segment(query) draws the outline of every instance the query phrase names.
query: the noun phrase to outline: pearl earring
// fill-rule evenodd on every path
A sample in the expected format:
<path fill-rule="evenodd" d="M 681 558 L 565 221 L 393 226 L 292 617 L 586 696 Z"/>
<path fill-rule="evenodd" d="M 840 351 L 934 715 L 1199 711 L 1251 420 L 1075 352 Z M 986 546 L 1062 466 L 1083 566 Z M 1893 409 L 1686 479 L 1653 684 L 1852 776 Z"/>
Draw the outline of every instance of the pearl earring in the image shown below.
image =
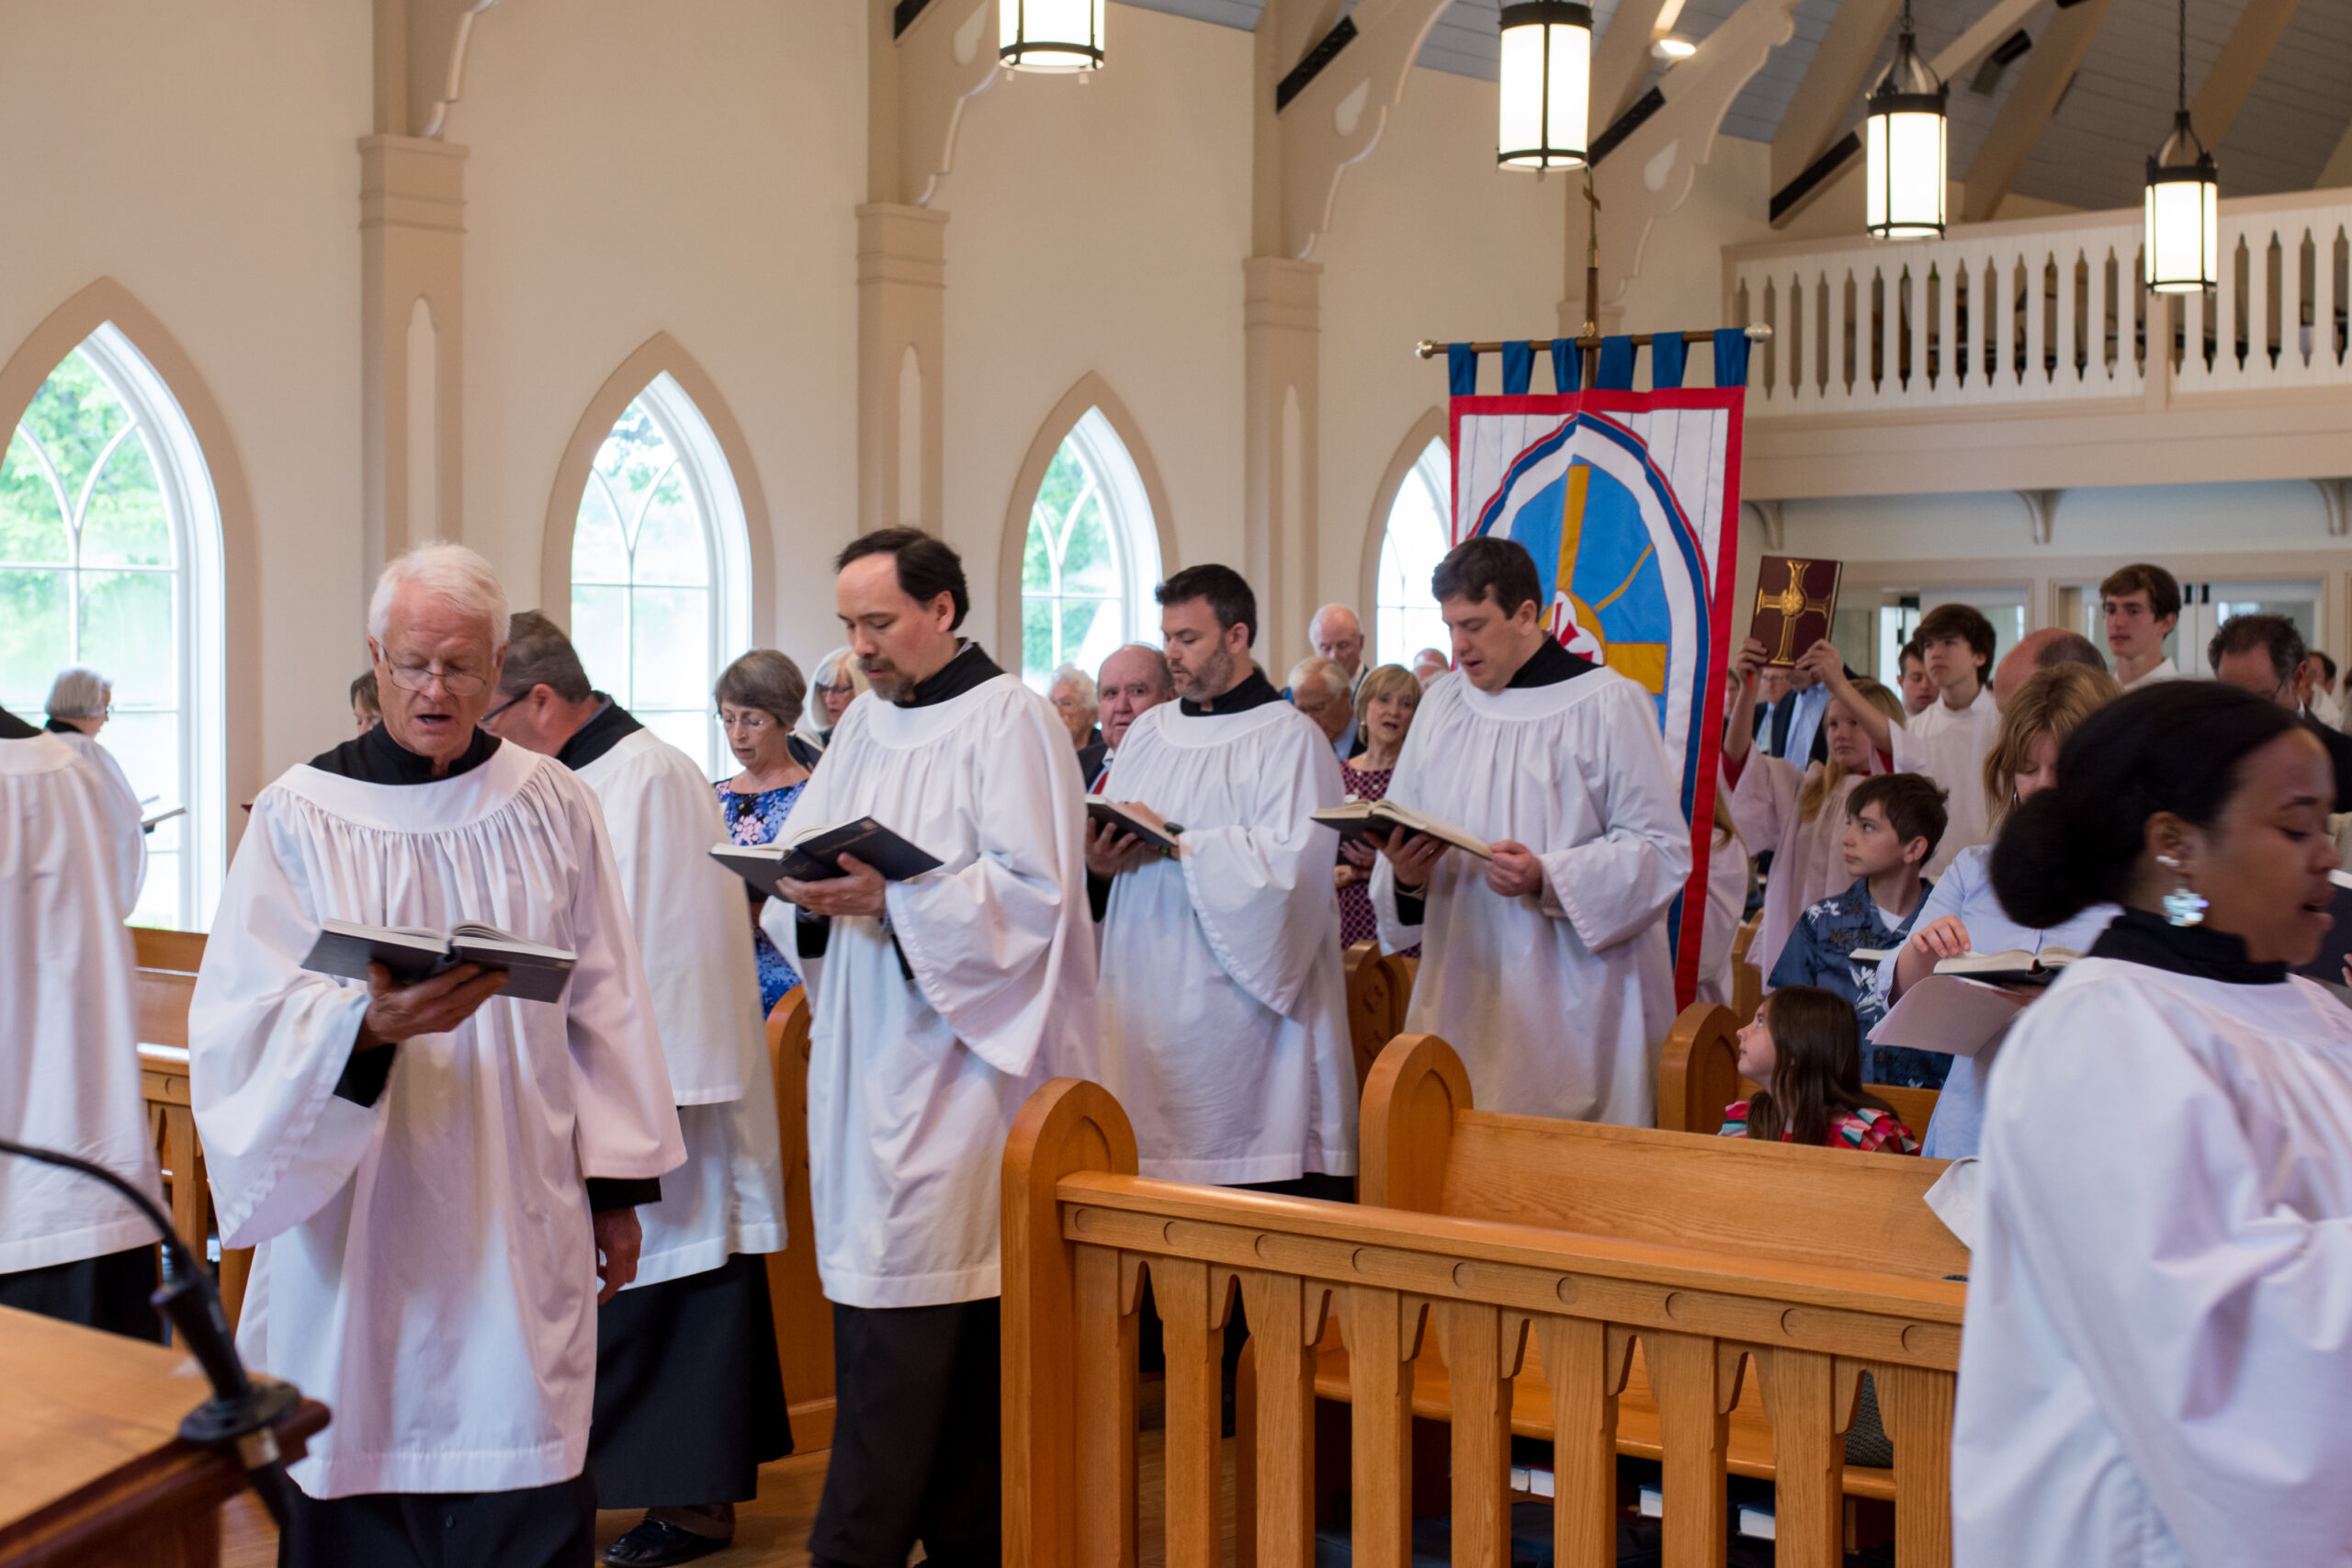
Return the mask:
<path fill-rule="evenodd" d="M 2202 923 L 2209 901 L 2193 889 L 2178 859 L 2170 855 L 2158 855 L 2158 863 L 2175 873 L 2177 882 L 2174 889 L 2164 896 L 2162 902 L 2168 923 L 2176 928 L 2193 927 Z"/>

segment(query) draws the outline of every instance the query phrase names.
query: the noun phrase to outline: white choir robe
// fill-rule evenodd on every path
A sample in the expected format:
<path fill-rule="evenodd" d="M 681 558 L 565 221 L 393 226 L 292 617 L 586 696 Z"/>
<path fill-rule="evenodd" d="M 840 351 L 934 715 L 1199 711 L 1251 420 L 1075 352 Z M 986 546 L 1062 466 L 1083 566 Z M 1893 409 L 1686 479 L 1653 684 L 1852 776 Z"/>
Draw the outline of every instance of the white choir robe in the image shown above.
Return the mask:
<path fill-rule="evenodd" d="M 861 694 L 839 722 L 794 816 L 813 824 L 874 817 L 944 863 L 925 876 L 886 886 L 887 924 L 872 918 L 834 918 L 812 1026 L 808 1109 L 813 1214 L 820 1274 L 829 1300 L 868 1309 L 944 1304 L 999 1295 L 1000 1163 L 1012 1121 L 1032 1092 L 1055 1075 L 1093 1077 L 1095 949 L 1084 871 L 1082 789 L 1066 727 L 1016 676 L 1000 674 L 967 693 L 932 705 L 903 708 Z"/>
<path fill-rule="evenodd" d="M 1552 685 L 1483 693 L 1454 671 L 1428 687 L 1393 776 L 1386 798 L 1457 824 L 1481 839 L 1521 841 L 1541 860 L 1543 892 L 1506 900 L 1485 886 L 1486 863 L 1456 851 L 1439 859 L 1425 890 L 1425 924 L 1408 927 L 1398 916 L 1393 864 L 1382 855 L 1369 885 L 1385 952 L 1423 945 L 1405 1028 L 1441 1034 L 1463 1058 L 1480 1110 L 1645 1126 L 1655 1124 L 1655 1052 L 1675 1020 L 1674 977 L 1664 918 L 1690 873 L 1690 841 L 1649 694 L 1605 667 Z"/>
<path fill-rule="evenodd" d="M 1937 878 L 1962 851 L 1992 840 L 1990 818 L 1983 774 L 1984 761 L 1998 732 L 1999 716 L 1988 686 L 1984 686 L 1968 709 L 1954 710 L 1939 699 L 1905 726 L 1890 726 L 1893 771 L 1922 773 L 1946 791 L 1947 828 L 1922 870 L 1930 880 Z"/>
<path fill-rule="evenodd" d="M 725 823 L 711 787 L 693 761 L 649 729 L 638 729 L 577 771 L 602 804 L 623 897 L 637 935 L 686 1153 L 685 1164 L 662 1176 L 661 1202 L 637 1209 L 644 1237 L 632 1290 L 718 1269 L 732 1255 L 779 1252 L 786 1244 L 776 1102 L 741 880 L 709 857 L 708 849 L 726 839 Z"/>
<path fill-rule="evenodd" d="M 1847 773 L 1826 794 L 1817 812 L 1808 820 L 1800 812 L 1804 789 L 1827 764 L 1815 762 L 1803 769 L 1751 749 L 1736 784 L 1729 783 L 1726 769 L 1718 784 L 1740 838 L 1758 853 L 1770 847 L 1774 856 L 1768 871 L 1757 936 L 1746 959 L 1767 979 L 1800 919 L 1813 904 L 1850 886 L 1854 878 L 1846 872 L 1842 848 L 1848 797 L 1864 774 Z M 1871 771 L 1878 771 L 1877 755 L 1873 753 Z"/>
<path fill-rule="evenodd" d="M 595 796 L 565 766 L 505 744 L 469 772 L 424 784 L 378 785 L 298 765 L 260 793 L 227 881 L 191 1006 L 191 1090 L 224 1247 L 259 1245 L 237 1337 L 248 1363 L 296 1382 L 336 1416 L 290 1472 L 309 1495 L 523 1489 L 567 1480 L 584 1467 L 596 1353 L 594 1250 L 584 1178 L 660 1178 L 684 1154 L 641 964 Z M 369 1108 L 334 1095 L 369 999 L 365 987 L 300 968 L 323 917 L 433 929 L 472 919 L 578 954 L 563 1000 L 554 1004 L 493 998 L 454 1032 L 400 1042 L 382 1096 Z"/>
<path fill-rule="evenodd" d="M 1951 1462 L 1956 1568 L 2093 1568 L 2185 1563 L 2259 1568 L 2343 1563 L 2352 1557 L 2352 1013 L 2310 980 L 2246 986 L 2099 958 L 2070 967 L 2009 1033 L 1992 1083 L 1982 1154 L 1982 1208 L 1962 1343 Z"/>
<path fill-rule="evenodd" d="M 1738 927 L 1743 923 L 1749 887 L 1750 857 L 1740 836 L 1736 833 L 1716 838 L 1710 850 L 1706 924 L 1702 931 L 1699 974 L 1693 999 L 1728 1007 L 1736 987 L 1732 953 Z"/>
<path fill-rule="evenodd" d="M 118 1174 L 161 1204 L 163 1195 L 141 1087 L 122 840 L 111 829 L 105 783 L 77 751 L 53 734 L 0 740 L 0 1137 L 87 1158 Z M 85 1175 L 0 1155 L 0 1275 L 80 1261 L 153 1243 L 155 1232 L 130 1201 Z"/>
<path fill-rule="evenodd" d="M 1127 1111 L 1137 1137 L 1142 1174 L 1189 1182 L 1235 1184 L 1291 1180 L 1308 1171 L 1347 1176 L 1355 1170 L 1356 1088 L 1333 874 L 1339 836 L 1308 818 L 1343 797 L 1339 762 L 1318 728 L 1287 703 L 1274 702 L 1229 715 L 1185 716 L 1174 703 L 1148 710 L 1125 735 L 1104 795 L 1140 802 L 1183 828 L 1178 858 L 1153 857 L 1114 879 L 1102 934 L 1100 997 L 1102 1078 Z"/>
<path fill-rule="evenodd" d="M 146 835 L 142 828 L 143 813 L 137 795 L 111 750 L 93 736 L 75 730 L 53 732 L 58 739 L 89 764 L 100 782 L 107 830 L 115 842 L 114 862 L 126 911 L 134 908 L 143 888 L 147 867 Z"/>

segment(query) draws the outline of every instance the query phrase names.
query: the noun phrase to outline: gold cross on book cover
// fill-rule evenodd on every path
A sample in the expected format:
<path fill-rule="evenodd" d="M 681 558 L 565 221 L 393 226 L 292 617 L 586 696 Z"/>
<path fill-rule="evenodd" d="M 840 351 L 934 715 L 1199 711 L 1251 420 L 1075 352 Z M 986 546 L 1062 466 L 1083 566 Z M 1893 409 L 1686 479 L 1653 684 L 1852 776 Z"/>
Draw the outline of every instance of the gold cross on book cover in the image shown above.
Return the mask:
<path fill-rule="evenodd" d="M 1791 667 L 1815 643 L 1830 636 L 1843 564 L 1838 561 L 1767 556 L 1760 560 L 1755 617 L 1747 635 L 1762 643 L 1767 650 L 1769 666 Z"/>

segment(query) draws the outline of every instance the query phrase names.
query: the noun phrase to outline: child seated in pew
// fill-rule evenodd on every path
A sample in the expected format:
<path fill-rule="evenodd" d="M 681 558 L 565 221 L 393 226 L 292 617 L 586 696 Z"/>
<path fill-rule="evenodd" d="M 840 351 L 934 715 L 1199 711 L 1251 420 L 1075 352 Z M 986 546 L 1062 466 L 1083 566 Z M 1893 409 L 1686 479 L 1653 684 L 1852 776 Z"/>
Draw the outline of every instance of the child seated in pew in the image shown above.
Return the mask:
<path fill-rule="evenodd" d="M 1946 792 L 1922 774 L 1905 773 L 1875 775 L 1857 783 L 1848 796 L 1841 848 L 1844 870 L 1852 882 L 1845 890 L 1812 905 L 1799 920 L 1768 978 L 1768 989 L 1807 985 L 1834 992 L 1852 1005 L 1863 1040 L 1886 1012 L 1885 998 L 1873 987 L 1880 954 L 1898 949 L 1906 939 L 1932 885 L 1921 874 L 1947 827 Z M 1951 1060 L 1947 1055 L 1898 1048 L 1863 1047 L 1863 1081 L 1940 1089 Z"/>
<path fill-rule="evenodd" d="M 1815 987 L 1792 986 L 1771 992 L 1737 1037 L 1737 1066 L 1743 1074 L 1765 1087 L 1750 1099 L 1727 1106 L 1721 1136 L 1772 1139 L 1871 1152 L 1917 1154 L 1918 1143 L 1886 1103 L 1863 1090 L 1860 1075 L 1859 1034 L 1853 1006 L 1837 994 Z"/>

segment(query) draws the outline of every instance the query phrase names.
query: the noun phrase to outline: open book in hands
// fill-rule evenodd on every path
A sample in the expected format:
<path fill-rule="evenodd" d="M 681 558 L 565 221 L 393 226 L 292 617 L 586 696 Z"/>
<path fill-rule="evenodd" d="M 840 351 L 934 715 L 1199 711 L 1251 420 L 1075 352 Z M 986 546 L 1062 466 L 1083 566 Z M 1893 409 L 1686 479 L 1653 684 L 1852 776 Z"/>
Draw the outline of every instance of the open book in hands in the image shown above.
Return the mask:
<path fill-rule="evenodd" d="M 1933 972 L 1936 976 L 1958 976 L 1999 986 L 2038 987 L 2046 987 L 2065 968 L 2084 955 L 2074 949 L 2052 946 L 2033 953 L 2018 948 L 1984 953 L 1971 953 L 1939 961 Z"/>
<path fill-rule="evenodd" d="M 1372 802 L 1353 801 L 1311 813 L 1311 820 L 1338 829 L 1342 842 L 1369 838 L 1380 842 L 1397 831 L 1430 835 L 1485 861 L 1493 858 L 1490 845 L 1460 827 L 1387 800 Z"/>
<path fill-rule="evenodd" d="M 1973 1057 L 2001 1042 L 2024 1008 L 2034 998 L 2032 994 L 1959 975 L 1932 974 L 1913 983 L 1871 1032 L 1869 1041 L 1876 1045 L 1929 1051 Z"/>
<path fill-rule="evenodd" d="M 1097 828 L 1107 826 L 1125 835 L 1131 835 L 1143 844 L 1167 854 L 1175 854 L 1178 850 L 1177 837 L 1185 829 L 1180 823 L 1167 822 L 1163 830 L 1135 812 L 1125 804 L 1108 800 L 1098 796 L 1087 799 L 1087 813 L 1091 825 Z"/>
<path fill-rule="evenodd" d="M 724 842 L 711 848 L 710 855 L 764 894 L 775 895 L 781 879 L 808 883 L 833 879 L 848 874 L 838 862 L 845 852 L 876 870 L 887 880 L 906 881 L 939 868 L 944 863 L 868 816 L 850 822 L 814 825 L 767 844 L 751 845 Z"/>
<path fill-rule="evenodd" d="M 577 961 L 573 953 L 528 942 L 483 922 L 460 922 L 444 931 L 413 927 L 383 928 L 330 919 L 323 921 L 322 931 L 301 965 L 307 971 L 367 981 L 370 963 L 382 964 L 397 982 L 413 985 L 468 963 L 509 975 L 501 995 L 536 1001 L 557 1001 Z"/>

